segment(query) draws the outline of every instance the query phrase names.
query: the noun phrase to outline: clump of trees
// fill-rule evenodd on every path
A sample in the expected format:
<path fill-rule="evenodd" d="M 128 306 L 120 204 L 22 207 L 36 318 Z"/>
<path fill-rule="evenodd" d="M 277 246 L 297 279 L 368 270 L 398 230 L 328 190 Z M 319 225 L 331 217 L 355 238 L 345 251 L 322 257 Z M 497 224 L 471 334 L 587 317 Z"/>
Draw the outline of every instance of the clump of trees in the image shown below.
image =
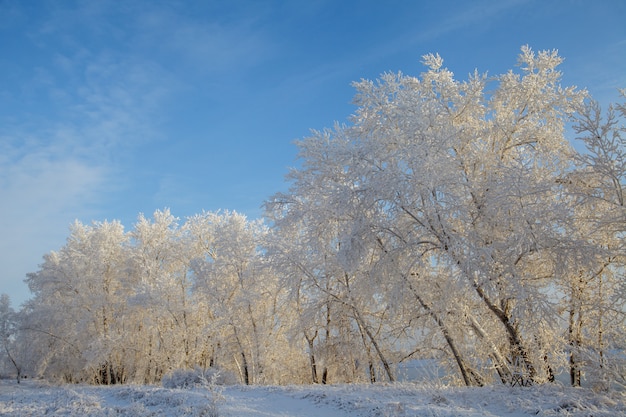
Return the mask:
<path fill-rule="evenodd" d="M 458 82 L 437 54 L 424 56 L 426 71 L 418 77 L 386 73 L 377 81 L 355 82 L 357 110 L 348 124 L 320 131 L 297 143 L 302 164 L 288 175 L 290 189 L 267 200 L 265 221 L 252 221 L 235 212 L 198 214 L 180 225 L 168 210 L 155 212 L 151 220 L 142 215 L 129 233 L 119 222 L 74 223 L 65 247 L 46 255 L 40 269 L 26 278 L 33 295 L 18 314 L 1 316 L 20 319 L 0 335 L 7 353 L 19 346 L 19 368 L 35 374 L 94 383 L 155 382 L 171 370 L 218 367 L 239 376 L 241 383 L 314 383 L 397 380 L 397 365 L 413 358 L 438 358 L 455 380 L 468 386 L 497 383 L 526 385 L 553 381 L 557 373 L 567 370 L 572 385 L 587 384 L 602 388 L 625 383 L 624 237 L 626 222 L 623 191 L 626 173 L 625 129 L 626 105 L 612 105 L 605 114 L 584 90 L 561 86 L 560 58 L 555 51 L 535 52 L 523 46 L 517 70 L 491 77 L 477 72 Z"/>
<path fill-rule="evenodd" d="M 34 350 L 29 372 L 60 378 L 68 382 L 83 381 L 101 384 L 132 382 L 155 383 L 171 370 L 216 367 L 222 367 L 237 373 L 244 383 L 285 382 L 286 371 L 277 358 L 289 358 L 290 350 L 279 330 L 287 310 L 283 307 L 277 277 L 263 259 L 260 249 L 269 230 L 259 221 L 249 221 L 242 215 L 233 212 L 201 214 L 191 217 L 181 226 L 168 210 L 154 212 L 152 220 L 141 215 L 131 231 L 125 232 L 120 222 L 73 223 L 66 246 L 45 256 L 39 271 L 28 275 L 27 282 L 34 296 L 25 304 L 21 327 L 21 347 L 28 343 Z"/>

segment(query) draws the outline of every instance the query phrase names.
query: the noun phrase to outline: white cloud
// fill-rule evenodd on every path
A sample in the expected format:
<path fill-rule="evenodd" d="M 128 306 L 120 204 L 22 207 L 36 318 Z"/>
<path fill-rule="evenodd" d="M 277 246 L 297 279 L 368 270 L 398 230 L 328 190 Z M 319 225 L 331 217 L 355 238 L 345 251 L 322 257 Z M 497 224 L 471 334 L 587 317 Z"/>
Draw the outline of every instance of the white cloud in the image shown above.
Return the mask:
<path fill-rule="evenodd" d="M 23 64 L 25 69 L 17 85 L 0 85 L 19 107 L 6 109 L 0 115 L 0 237 L 0 292 L 8 292 L 16 303 L 23 301 L 29 295 L 23 282 L 26 273 L 35 271 L 43 255 L 62 246 L 68 233 L 68 226 L 76 218 L 86 221 L 101 218 L 100 209 L 115 188 L 124 186 L 122 178 L 116 177 L 132 153 L 133 147 L 159 138 L 160 109 L 167 96 L 177 85 L 167 71 L 150 61 L 121 51 L 112 52 L 105 47 L 89 49 L 80 45 L 82 33 L 64 29 L 63 25 L 77 25 L 81 17 L 67 13 L 54 13 L 45 27 L 45 34 L 33 34 L 34 50 L 46 45 L 52 59 L 37 62 L 34 69 Z"/>
<path fill-rule="evenodd" d="M 41 147 L 28 145 L 25 140 L 24 146 L 18 149 L 5 146 L 2 149 L 17 158 L 10 160 L 5 156 L 0 162 L 0 234 L 0 286 L 3 292 L 9 292 L 16 303 L 27 299 L 26 287 L 22 282 L 27 272 L 33 273 L 43 254 L 62 245 L 70 222 L 77 217 L 88 215 L 90 205 L 96 200 L 96 195 L 106 178 L 104 169 L 61 154 L 56 144 Z"/>
<path fill-rule="evenodd" d="M 212 19 L 212 14 L 204 10 L 208 17 L 198 19 L 197 16 L 189 15 L 188 11 L 171 7 L 150 7 L 138 16 L 137 23 L 138 27 L 135 48 L 152 49 L 156 55 L 166 56 L 174 62 L 176 66 L 185 70 L 187 74 L 218 74 L 225 76 L 248 69 L 265 60 L 275 52 L 275 44 L 258 24 L 253 12 L 245 9 L 236 15 L 236 19 L 222 20 Z"/>

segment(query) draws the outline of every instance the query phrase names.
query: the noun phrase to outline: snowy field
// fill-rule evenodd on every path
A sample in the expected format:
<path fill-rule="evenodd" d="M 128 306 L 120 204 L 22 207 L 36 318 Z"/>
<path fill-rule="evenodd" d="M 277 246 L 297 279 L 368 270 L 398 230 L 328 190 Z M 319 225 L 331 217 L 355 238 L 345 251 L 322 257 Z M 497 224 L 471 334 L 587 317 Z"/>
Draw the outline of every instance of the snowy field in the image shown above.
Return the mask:
<path fill-rule="evenodd" d="M 553 385 L 524 388 L 493 387 L 483 388 L 463 388 L 427 387 L 408 384 L 265 387 L 228 386 L 212 391 L 206 388 L 182 389 L 168 389 L 160 387 L 128 385 L 120 386 L 54 385 L 28 380 L 19 385 L 12 381 L 0 381 L 0 416 L 162 416 L 284 417 L 288 416 L 301 417 L 414 416 L 425 417 L 530 416 L 609 417 L 626 416 L 626 397 L 623 393 L 599 394 L 589 390 L 568 388 Z"/>

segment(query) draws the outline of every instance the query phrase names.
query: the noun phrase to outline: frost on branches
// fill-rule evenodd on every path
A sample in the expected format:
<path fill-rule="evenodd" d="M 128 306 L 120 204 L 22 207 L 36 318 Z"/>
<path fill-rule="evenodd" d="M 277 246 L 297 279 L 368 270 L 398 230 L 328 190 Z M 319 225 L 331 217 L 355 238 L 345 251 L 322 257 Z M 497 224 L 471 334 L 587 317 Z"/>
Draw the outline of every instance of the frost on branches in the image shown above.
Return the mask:
<path fill-rule="evenodd" d="M 425 71 L 419 77 L 384 73 L 379 80 L 355 82 L 357 109 L 348 124 L 315 132 L 297 144 L 302 164 L 288 175 L 290 190 L 267 200 L 265 221 L 250 221 L 236 212 L 205 213 L 187 218 L 182 225 L 167 211 L 156 211 L 152 220 L 142 215 L 129 233 L 118 223 L 75 224 L 64 248 L 46 255 L 40 269 L 26 278 L 33 295 L 20 315 L 21 331 L 11 337 L 10 346 L 28 346 L 29 355 L 20 355 L 22 369 L 34 374 L 93 383 L 154 382 L 178 369 L 221 369 L 246 384 L 320 383 L 403 380 L 403 363 L 423 358 L 438 359 L 447 383 L 527 385 L 565 379 L 572 384 L 606 389 L 624 384 L 624 250 L 625 106 L 613 105 L 605 116 L 584 90 L 561 86 L 560 58 L 555 51 L 535 52 L 524 46 L 516 69 L 494 77 L 476 72 L 465 81 L 456 80 L 438 55 L 424 56 Z M 569 141 L 578 138 L 585 149 L 579 153 Z"/>

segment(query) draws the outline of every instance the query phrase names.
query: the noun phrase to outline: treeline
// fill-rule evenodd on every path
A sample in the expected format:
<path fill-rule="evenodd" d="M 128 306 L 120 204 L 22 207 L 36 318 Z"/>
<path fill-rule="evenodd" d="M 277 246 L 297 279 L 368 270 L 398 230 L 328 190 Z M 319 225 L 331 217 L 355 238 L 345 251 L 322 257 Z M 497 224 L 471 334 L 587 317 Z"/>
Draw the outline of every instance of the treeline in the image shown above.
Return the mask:
<path fill-rule="evenodd" d="M 65 247 L 46 255 L 40 269 L 26 278 L 33 296 L 17 314 L 3 314 L 3 343 L 14 367 L 30 374 L 93 383 L 156 382 L 173 369 L 218 367 L 247 384 L 324 383 L 397 380 L 399 363 L 416 358 L 436 358 L 448 369 L 451 380 L 468 385 L 546 383 L 565 370 L 572 384 L 605 388 L 626 382 L 624 244 L 626 225 L 623 188 L 626 175 L 625 128 L 626 106 L 617 104 L 604 113 L 585 91 L 560 86 L 559 56 L 551 51 L 534 52 L 523 47 L 518 70 L 491 77 L 476 73 L 466 81 L 457 81 L 436 54 L 423 57 L 427 69 L 419 78 L 385 73 L 378 82 L 355 82 L 357 110 L 349 124 L 318 132 L 298 143 L 302 165 L 288 175 L 291 190 L 268 199 L 264 221 L 251 221 L 234 212 L 202 213 L 179 222 L 168 210 L 156 211 L 150 220 L 142 215 L 128 233 L 119 222 L 74 223 Z M 567 138 L 577 140 L 579 152 Z"/>

